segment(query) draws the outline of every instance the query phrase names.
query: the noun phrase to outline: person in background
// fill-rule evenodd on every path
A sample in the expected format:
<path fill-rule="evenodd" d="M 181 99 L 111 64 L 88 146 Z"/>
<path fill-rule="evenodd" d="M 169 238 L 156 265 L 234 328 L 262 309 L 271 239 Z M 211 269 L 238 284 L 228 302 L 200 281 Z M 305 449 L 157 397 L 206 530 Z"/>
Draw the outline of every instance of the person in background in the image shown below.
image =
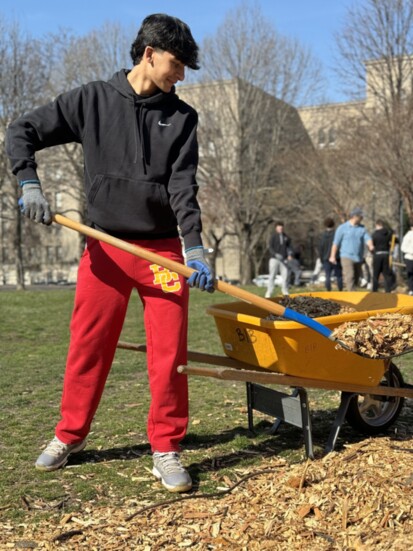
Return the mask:
<path fill-rule="evenodd" d="M 373 286 L 372 278 L 373 266 L 373 251 L 367 250 L 364 257 L 362 265 L 361 274 L 362 274 L 359 282 L 360 287 L 364 287 L 368 290 L 372 290 Z"/>
<path fill-rule="evenodd" d="M 413 296 L 413 220 L 410 223 L 410 228 L 403 237 L 401 245 L 401 250 L 404 256 L 404 260 L 406 268 L 408 289 L 408 294 Z"/>
<path fill-rule="evenodd" d="M 320 257 L 318 256 L 317 256 L 314 267 L 311 277 L 311 283 L 316 283 L 321 274 L 323 270 L 323 265 Z"/>
<path fill-rule="evenodd" d="M 360 277 L 362 273 L 362 266 L 364 259 L 364 250 L 366 245 L 370 251 L 374 250 L 372 239 L 362 223 L 363 215 L 363 211 L 357 207 L 350 212 L 349 220 L 338 226 L 334 236 L 330 259 L 331 264 L 337 264 L 337 260 L 340 255 L 343 273 L 344 284 L 347 291 L 354 291 L 358 285 Z"/>
<path fill-rule="evenodd" d="M 399 253 L 400 251 L 400 242 L 396 234 L 397 233 L 393 233 L 392 240 L 390 248 L 389 262 L 392 275 L 392 285 L 391 289 L 393 290 L 397 289 L 397 278 L 398 268 L 396 263 L 400 257 Z"/>
<path fill-rule="evenodd" d="M 374 247 L 373 260 L 373 275 L 372 288 L 373 292 L 378 291 L 379 285 L 379 277 L 383 273 L 385 290 L 386 294 L 391 292 L 393 283 L 393 273 L 390 267 L 390 260 L 389 262 L 391 244 L 392 244 L 393 231 L 385 226 L 383 220 L 379 219 L 376 222 L 375 230 L 372 235 L 372 239 Z"/>
<path fill-rule="evenodd" d="M 269 242 L 270 259 L 269 262 L 269 279 L 265 298 L 271 298 L 274 288 L 276 275 L 280 274 L 282 279 L 281 286 L 282 295 L 289 295 L 288 281 L 289 277 L 288 261 L 293 260 L 293 252 L 290 239 L 284 232 L 284 223 L 280 221 L 275 223 L 275 231 L 272 235 Z"/>
<path fill-rule="evenodd" d="M 295 286 L 299 286 L 301 283 L 301 276 L 302 272 L 301 267 L 301 251 L 302 247 L 296 247 L 292 254 L 292 258 L 287 261 L 287 265 L 289 272 L 290 276 L 289 277 L 288 282 Z"/>
<path fill-rule="evenodd" d="M 131 47 L 132 68 L 117 71 L 110 80 L 92 82 L 57 96 L 54 101 L 22 116 L 10 125 L 7 135 L 7 151 L 22 193 L 20 204 L 23 215 L 36 222 L 48 225 L 52 222 L 51 211 L 38 177 L 35 153 L 43 148 L 73 142 L 82 144 L 84 156 L 84 179 L 88 216 L 92 226 L 111 235 L 125 239 L 160 255 L 182 263 L 183 259 L 179 228 L 184 242 L 187 265 L 195 270 L 186 283 L 182 276 L 90 237 L 80 262 L 61 406 L 61 418 L 56 427 L 54 437 L 36 461 L 36 469 L 53 471 L 64 466 L 70 455 L 83 449 L 111 367 L 132 291 L 137 290 L 144 308 L 144 321 L 147 339 L 147 363 L 151 400 L 147 422 L 147 433 L 153 455 L 153 474 L 171 492 L 183 492 L 193 487 L 191 477 L 179 460 L 180 444 L 188 427 L 188 377 L 178 373 L 177 366 L 187 363 L 188 285 L 212 292 L 214 287 L 213 275 L 205 259 L 201 235 L 202 228 L 200 210 L 196 197 L 198 188 L 196 177 L 198 155 L 196 111 L 176 96 L 174 84 L 185 79 L 186 66 L 198 70 L 198 47 L 188 26 L 179 19 L 163 14 L 154 14 L 145 18 Z"/>
<path fill-rule="evenodd" d="M 325 230 L 322 234 L 319 241 L 319 255 L 325 274 L 326 279 L 325 284 L 327 291 L 332 291 L 331 278 L 332 274 L 335 277 L 338 290 L 343 291 L 343 279 L 341 262 L 339 253 L 336 254 L 336 262 L 332 263 L 330 260 L 335 230 L 335 222 L 333 218 L 327 217 L 324 221 Z"/>

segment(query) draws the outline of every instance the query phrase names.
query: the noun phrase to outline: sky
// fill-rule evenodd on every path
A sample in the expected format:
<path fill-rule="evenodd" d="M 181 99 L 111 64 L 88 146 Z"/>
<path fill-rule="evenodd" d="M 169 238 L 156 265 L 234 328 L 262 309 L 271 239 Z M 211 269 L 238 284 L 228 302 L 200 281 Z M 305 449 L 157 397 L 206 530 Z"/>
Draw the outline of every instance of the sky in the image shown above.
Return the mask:
<path fill-rule="evenodd" d="M 60 28 L 68 28 L 80 35 L 111 21 L 125 25 L 136 25 L 137 30 L 143 18 L 150 13 L 162 12 L 179 17 L 189 25 L 197 42 L 201 43 L 204 37 L 214 34 L 228 12 L 240 5 L 242 0 L 154 0 L 148 1 L 136 0 L 0 0 L 0 14 L 8 20 L 17 21 L 22 29 L 37 37 L 49 32 L 56 32 Z M 262 13 L 278 32 L 288 37 L 296 39 L 304 46 L 310 49 L 314 56 L 320 60 L 323 65 L 327 79 L 326 97 L 333 102 L 346 101 L 334 74 L 335 44 L 334 34 L 340 30 L 349 7 L 362 0 L 257 0 L 253 3 L 260 5 Z"/>

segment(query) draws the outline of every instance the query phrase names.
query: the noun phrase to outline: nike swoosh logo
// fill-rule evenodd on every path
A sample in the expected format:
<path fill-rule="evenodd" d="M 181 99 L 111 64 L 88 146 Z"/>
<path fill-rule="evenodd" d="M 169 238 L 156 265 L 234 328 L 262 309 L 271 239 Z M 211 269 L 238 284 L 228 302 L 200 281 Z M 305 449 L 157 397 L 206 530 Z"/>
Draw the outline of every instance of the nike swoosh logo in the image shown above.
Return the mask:
<path fill-rule="evenodd" d="M 171 123 L 164 123 L 160 121 L 158 121 L 158 125 L 161 126 L 166 127 L 171 126 Z"/>

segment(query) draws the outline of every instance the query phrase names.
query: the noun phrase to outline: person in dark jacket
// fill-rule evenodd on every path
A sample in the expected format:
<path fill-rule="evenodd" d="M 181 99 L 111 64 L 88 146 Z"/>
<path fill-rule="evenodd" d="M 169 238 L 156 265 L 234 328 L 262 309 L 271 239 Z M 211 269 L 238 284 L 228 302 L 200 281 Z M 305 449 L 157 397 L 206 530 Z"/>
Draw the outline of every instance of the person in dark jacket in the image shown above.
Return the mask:
<path fill-rule="evenodd" d="M 385 227 L 383 220 L 379 219 L 376 222 L 375 230 L 372 235 L 372 239 L 374 247 L 373 260 L 373 280 L 372 291 L 378 291 L 379 287 L 379 279 L 381 274 L 383 274 L 385 291 L 387 293 L 391 292 L 394 281 L 394 276 L 390 264 L 390 252 L 393 235 L 393 233 L 390 229 Z"/>
<path fill-rule="evenodd" d="M 289 295 L 288 281 L 289 275 L 288 261 L 293 260 L 293 252 L 290 238 L 284 232 L 284 223 L 280 221 L 275 224 L 275 231 L 270 238 L 269 245 L 270 258 L 269 263 L 269 279 L 265 296 L 267 298 L 271 297 L 274 289 L 275 281 L 275 276 L 280 273 L 281 276 L 281 290 L 283 295 Z"/>
<path fill-rule="evenodd" d="M 331 276 L 334 274 L 339 292 L 343 290 L 343 283 L 342 268 L 339 255 L 337 255 L 336 262 L 335 264 L 329 261 L 335 232 L 335 222 L 333 218 L 327 217 L 324 221 L 325 230 L 320 237 L 319 244 L 319 255 L 325 274 L 326 279 L 325 284 L 327 291 L 331 291 L 332 287 L 331 282 Z"/>
<path fill-rule="evenodd" d="M 154 14 L 145 18 L 131 47 L 132 70 L 119 70 L 109 81 L 92 82 L 62 94 L 52 102 L 20 117 L 10 125 L 7 135 L 7 151 L 22 192 L 20 201 L 22 213 L 33 221 L 50 224 L 52 216 L 36 170 L 35 152 L 46 147 L 73 142 L 82 144 L 84 155 L 84 181 L 87 204 L 87 214 L 92 226 L 110 234 L 130 241 L 175 261 L 183 262 L 182 248 L 178 232 L 178 226 L 184 242 L 187 265 L 197 270 L 188 280 L 188 285 L 213 292 L 214 278 L 205 259 L 201 235 L 202 226 L 197 194 L 196 170 L 198 161 L 197 112 L 179 99 L 175 91 L 175 83 L 184 80 L 186 67 L 198 69 L 198 47 L 188 26 L 178 19 L 164 14 Z M 61 418 L 56 427 L 55 436 L 37 460 L 36 468 L 50 472 L 65 465 L 69 455 L 83 449 L 110 370 L 132 290 L 137 289 L 144 307 L 144 320 L 147 338 L 147 358 L 151 400 L 147 424 L 148 437 L 153 453 L 153 474 L 172 492 L 189 491 L 193 482 L 179 459 L 180 443 L 185 436 L 188 422 L 188 392 L 186 376 L 177 373 L 177 366 L 186 363 L 187 345 L 188 286 L 181 276 L 88 237 L 86 249 L 80 261 L 61 407 Z"/>

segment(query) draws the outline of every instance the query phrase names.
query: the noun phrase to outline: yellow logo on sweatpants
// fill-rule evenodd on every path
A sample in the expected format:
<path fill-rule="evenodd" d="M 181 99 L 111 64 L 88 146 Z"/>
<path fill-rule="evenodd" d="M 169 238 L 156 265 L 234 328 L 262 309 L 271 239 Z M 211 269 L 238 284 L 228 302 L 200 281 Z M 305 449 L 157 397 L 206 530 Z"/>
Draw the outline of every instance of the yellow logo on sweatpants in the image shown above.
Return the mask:
<path fill-rule="evenodd" d="M 151 264 L 150 268 L 154 274 L 154 279 L 153 281 L 154 285 L 160 285 L 163 291 L 167 293 L 172 292 L 178 292 L 181 288 L 181 284 L 179 280 L 179 276 L 176 272 L 172 272 L 167 269 L 156 264 Z"/>

